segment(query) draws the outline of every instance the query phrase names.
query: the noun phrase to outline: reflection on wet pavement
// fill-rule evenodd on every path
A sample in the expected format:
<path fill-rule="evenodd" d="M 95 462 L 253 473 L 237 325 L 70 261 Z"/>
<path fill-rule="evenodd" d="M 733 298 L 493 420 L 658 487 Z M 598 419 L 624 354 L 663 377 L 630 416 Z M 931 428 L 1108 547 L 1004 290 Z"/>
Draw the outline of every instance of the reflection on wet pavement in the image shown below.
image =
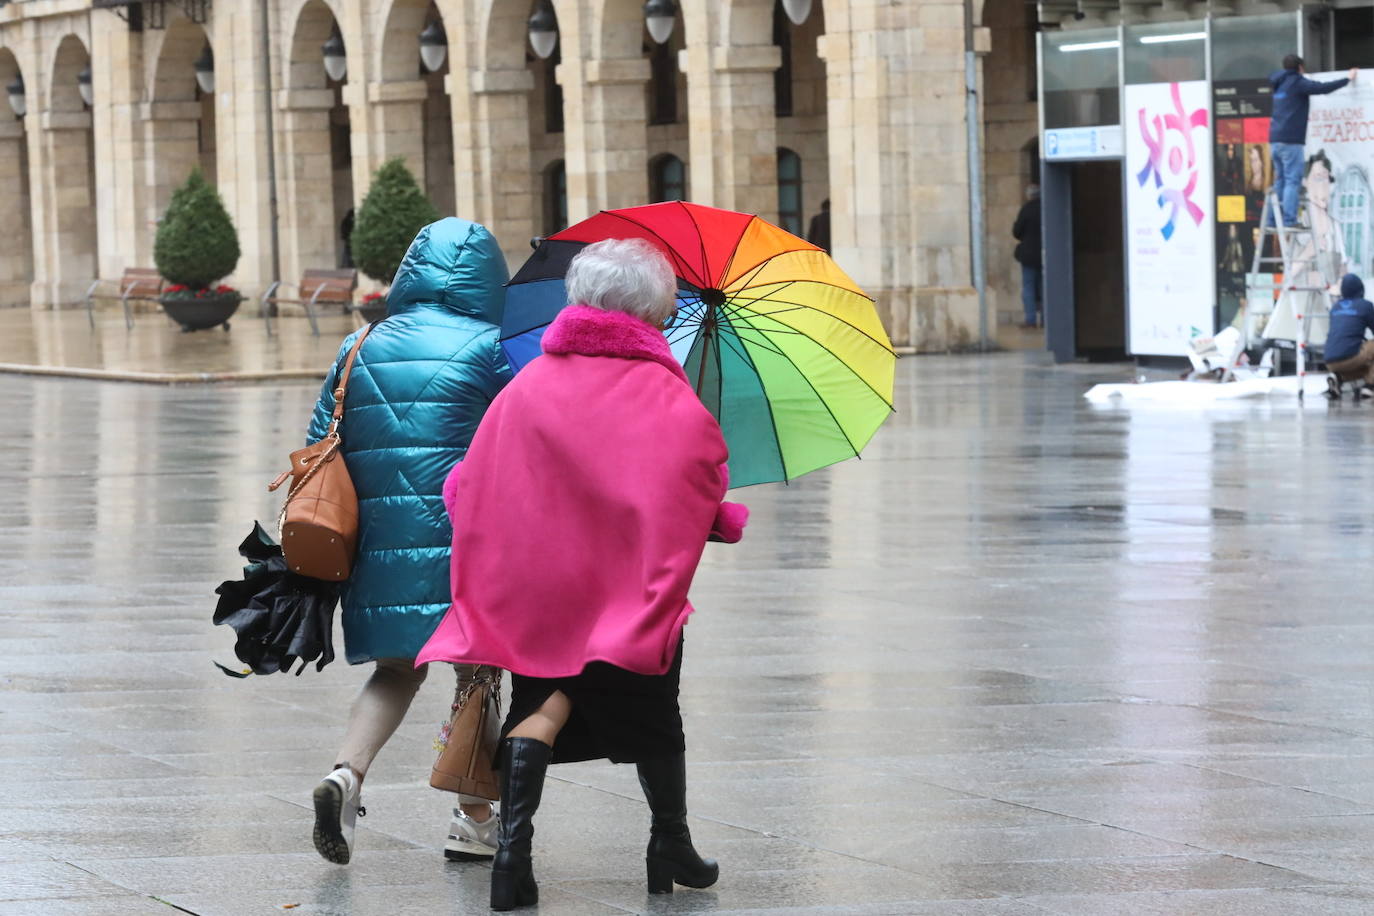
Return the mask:
<path fill-rule="evenodd" d="M 1124 367 L 1049 367 L 1033 355 L 911 358 L 899 364 L 899 411 L 863 458 L 784 486 L 739 491 L 754 513 L 743 544 L 710 546 L 696 585 L 683 680 L 693 837 L 723 864 L 718 887 L 649 899 L 642 884 L 647 815 L 631 768 L 592 763 L 555 767 L 537 822 L 536 859 L 545 913 L 788 912 L 866 914 L 1362 914 L 1374 912 L 1374 628 L 1367 601 L 1374 551 L 1374 407 L 1298 408 L 1281 400 L 1192 411 L 1093 408 L 1079 397 L 1092 382 L 1127 379 Z M 264 488 L 299 439 L 316 390 L 307 384 L 167 388 L 0 376 L 0 720 L 0 913 L 166 913 L 153 897 L 194 913 L 486 913 L 486 866 L 445 862 L 440 855 L 451 800 L 427 787 L 432 737 L 450 701 L 448 676 L 430 676 L 407 723 L 371 771 L 354 865 L 328 866 L 311 849 L 309 791 L 328 767 L 362 670 L 337 663 L 323 672 L 234 682 L 211 664 L 232 661 L 232 635 L 209 625 L 215 583 L 236 574 L 235 544 L 277 505 Z"/>

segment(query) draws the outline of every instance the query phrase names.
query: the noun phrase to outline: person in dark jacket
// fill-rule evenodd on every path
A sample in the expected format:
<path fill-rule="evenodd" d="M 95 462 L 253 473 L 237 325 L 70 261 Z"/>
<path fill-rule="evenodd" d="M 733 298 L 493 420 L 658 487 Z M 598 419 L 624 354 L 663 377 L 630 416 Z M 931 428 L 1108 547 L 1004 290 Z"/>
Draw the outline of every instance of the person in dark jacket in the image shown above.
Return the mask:
<path fill-rule="evenodd" d="M 1038 185 L 1032 184 L 1027 187 L 1026 193 L 1027 199 L 1020 210 L 1011 231 L 1018 243 L 1014 250 L 1014 258 L 1021 264 L 1024 319 L 1023 328 L 1033 328 L 1039 326 L 1042 292 L 1042 239 L 1040 190 Z"/>
<path fill-rule="evenodd" d="M 1374 304 L 1364 298 L 1364 286 L 1360 278 L 1354 274 L 1347 274 L 1342 279 L 1340 289 L 1342 298 L 1330 311 L 1329 329 L 1324 351 L 1324 358 L 1328 371 L 1328 397 L 1339 398 L 1341 380 L 1362 380 L 1366 386 L 1374 386 L 1374 340 L 1366 340 L 1366 332 L 1374 332 Z"/>
<path fill-rule="evenodd" d="M 450 217 L 426 226 L 417 234 L 396 274 L 387 298 L 388 317 L 373 328 L 360 349 L 347 388 L 341 432 L 343 458 L 357 493 L 359 508 L 358 545 L 353 569 L 341 592 L 342 622 L 348 663 L 376 665 L 355 701 L 334 767 L 316 788 L 314 842 L 319 854 L 338 865 L 350 862 L 362 782 L 374 757 L 401 723 L 426 674 L 413 661 L 448 609 L 452 530 L 441 492 L 449 471 L 462 460 L 487 407 L 513 377 L 498 340 L 507 271 L 504 255 L 490 232 L 478 224 Z M 497 821 L 490 801 L 460 795 L 444 853 L 451 858 L 494 855 Z M 311 444 L 325 436 L 334 405 L 336 375 L 357 333 L 345 339 L 323 386 L 306 438 Z M 474 672 L 467 666 L 459 669 L 459 690 Z"/>
<path fill-rule="evenodd" d="M 1273 88 L 1271 121 L 1269 138 L 1275 175 L 1274 189 L 1279 199 L 1284 224 L 1290 226 L 1296 224 L 1304 160 L 1310 96 L 1331 93 L 1356 81 L 1358 68 L 1351 68 L 1348 78 L 1325 82 L 1314 81 L 1305 77 L 1304 61 L 1294 53 L 1283 59 L 1283 69 L 1272 73 L 1269 80 Z"/>
<path fill-rule="evenodd" d="M 822 200 L 820 212 L 811 219 L 806 237 L 808 241 L 825 251 L 829 252 L 831 248 L 830 219 L 830 200 Z"/>

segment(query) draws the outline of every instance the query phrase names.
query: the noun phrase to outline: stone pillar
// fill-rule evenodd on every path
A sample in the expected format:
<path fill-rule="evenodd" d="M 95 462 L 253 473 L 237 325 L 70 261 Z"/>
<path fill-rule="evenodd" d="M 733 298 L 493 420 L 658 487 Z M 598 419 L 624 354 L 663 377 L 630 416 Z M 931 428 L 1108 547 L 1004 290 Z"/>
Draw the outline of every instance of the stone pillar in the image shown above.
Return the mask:
<path fill-rule="evenodd" d="M 281 280 L 293 287 L 306 269 L 334 267 L 336 262 L 334 203 L 331 149 L 330 112 L 334 105 L 334 92 L 329 89 L 282 90 L 278 95 L 278 162 Z"/>
<path fill-rule="evenodd" d="M 455 161 L 460 178 L 457 189 L 459 215 L 468 216 L 486 226 L 498 240 L 510 264 L 519 266 L 529 255 L 528 239 L 538 231 L 539 189 L 535 184 L 529 152 L 530 141 L 529 96 L 533 89 L 533 76 L 527 68 L 478 71 L 472 73 L 467 110 L 461 112 L 455 107 Z M 452 97 L 454 90 L 452 74 L 447 88 Z"/>
<path fill-rule="evenodd" d="M 259 294 L 274 279 L 270 199 L 273 190 L 269 181 L 267 127 L 269 104 L 265 87 L 261 49 L 262 24 L 258 3 L 215 5 L 213 29 L 216 76 L 216 134 L 217 140 L 216 183 L 238 233 L 242 254 L 236 270 L 226 281 L 250 296 Z M 273 54 L 278 57 L 284 52 L 280 32 L 272 35 Z M 277 164 L 279 178 L 286 165 L 278 143 Z M 284 218 L 280 221 L 283 237 L 287 224 Z M 280 134 L 280 114 L 275 127 Z"/>
<path fill-rule="evenodd" d="M 119 27 L 91 28 L 91 62 L 96 92 L 92 114 L 97 149 L 101 151 L 95 161 L 98 207 L 95 216 L 99 241 L 99 276 L 112 283 L 106 289 L 112 289 L 126 267 L 154 267 L 152 252 L 155 223 L 147 218 L 147 174 L 141 109 L 145 92 L 142 82 L 146 32 L 131 32 L 116 20 Z"/>
<path fill-rule="evenodd" d="M 925 352 L 975 345 L 978 325 L 977 298 L 971 282 L 967 158 L 964 121 L 962 5 L 945 2 L 896 7 L 869 2 L 857 2 L 827 18 L 828 32 L 817 45 L 827 64 L 832 250 L 837 260 L 875 299 L 895 345 Z"/>
<path fill-rule="evenodd" d="M 429 85 L 423 80 L 376 82 L 368 84 L 366 112 L 371 154 L 361 163 L 354 159 L 354 189 L 370 185 L 370 177 L 386 160 L 400 156 L 414 176 L 418 185 L 423 189 L 426 181 L 426 160 L 424 142 L 424 105 Z M 352 117 L 358 117 L 358 110 L 351 109 Z M 360 201 L 363 194 L 355 191 L 355 197 Z M 360 174 L 360 169 L 366 172 L 365 176 Z"/>
<path fill-rule="evenodd" d="M 33 302 L 35 307 L 55 307 L 79 303 L 97 274 L 97 228 L 92 216 L 97 210 L 92 190 L 92 118 L 88 112 L 43 112 L 37 115 L 38 169 L 41 223 L 35 239 L 39 257 L 35 259 Z"/>
<path fill-rule="evenodd" d="M 30 224 L 30 199 L 28 174 L 27 138 L 22 120 L 0 121 L 0 226 L 5 227 L 6 244 L 0 246 L 0 307 L 27 304 L 33 279 L 32 232 Z"/>
<path fill-rule="evenodd" d="M 582 99 L 582 138 L 586 145 L 586 215 L 597 211 L 639 205 L 649 200 L 647 120 L 645 84 L 649 77 L 649 62 L 643 58 L 589 61 L 585 66 Z"/>
<path fill-rule="evenodd" d="M 143 141 L 146 152 L 143 181 L 145 214 L 139 222 L 140 236 L 145 237 L 149 255 L 158 223 L 165 213 L 173 193 L 187 178 L 200 161 L 199 144 L 199 127 L 202 105 L 195 101 L 163 101 L 144 103 L 139 106 L 140 123 L 143 129 Z M 206 178 L 213 181 L 213 175 Z"/>
<path fill-rule="evenodd" d="M 777 220 L 776 136 L 773 74 L 782 61 L 778 47 L 771 45 L 721 46 L 688 51 L 689 85 L 701 79 L 710 82 L 710 92 L 689 91 L 690 106 L 692 181 L 694 198 L 714 206 L 756 214 L 771 221 Z"/>

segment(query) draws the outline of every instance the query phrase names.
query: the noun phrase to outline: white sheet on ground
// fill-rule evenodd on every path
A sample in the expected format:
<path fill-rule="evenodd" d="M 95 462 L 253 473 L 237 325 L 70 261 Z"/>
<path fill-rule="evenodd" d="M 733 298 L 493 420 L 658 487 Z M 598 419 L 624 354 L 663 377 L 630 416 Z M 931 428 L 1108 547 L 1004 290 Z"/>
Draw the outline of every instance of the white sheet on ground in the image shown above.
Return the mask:
<path fill-rule="evenodd" d="M 1085 398 L 1097 403 L 1120 402 L 1154 402 L 1184 405 L 1203 405 L 1215 402 L 1271 396 L 1295 397 L 1298 389 L 1296 377 L 1291 376 L 1275 378 L 1263 378 L 1224 383 L 1193 381 L 1164 381 L 1148 383 L 1098 384 L 1084 394 Z M 1320 395 L 1326 388 L 1325 374 L 1308 374 L 1305 380 L 1304 395 Z"/>

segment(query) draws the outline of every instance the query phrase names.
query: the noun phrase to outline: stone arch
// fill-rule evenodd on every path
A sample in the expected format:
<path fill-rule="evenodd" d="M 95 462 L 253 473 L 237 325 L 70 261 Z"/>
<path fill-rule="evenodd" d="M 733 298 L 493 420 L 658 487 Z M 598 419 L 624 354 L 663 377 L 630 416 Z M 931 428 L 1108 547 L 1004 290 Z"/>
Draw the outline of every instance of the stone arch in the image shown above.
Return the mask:
<path fill-rule="evenodd" d="M 776 0 L 726 0 L 723 13 L 720 17 L 720 32 L 718 37 L 721 44 L 731 46 L 767 45 L 772 43 L 773 27 L 773 16 Z M 811 15 L 816 16 L 821 3 L 817 1 Z"/>
<path fill-rule="evenodd" d="M 74 32 L 68 32 L 54 44 L 45 86 L 40 94 L 43 104 L 30 104 L 30 112 L 43 118 L 27 128 L 38 131 L 37 143 L 30 143 L 40 165 L 36 172 L 33 193 L 39 204 L 36 208 L 34 299 L 46 305 L 77 302 L 98 273 L 97 201 L 92 117 L 79 94 L 77 75 L 91 64 L 87 43 Z M 102 95 L 99 70 L 92 67 L 97 101 Z"/>
<path fill-rule="evenodd" d="M 615 59 L 639 59 L 642 55 L 643 36 L 645 31 L 643 3 L 638 0 L 600 0 L 594 6 L 589 32 L 591 57 L 598 60 Z"/>
<path fill-rule="evenodd" d="M 191 101 L 197 98 L 197 86 L 193 67 L 210 38 L 204 27 L 190 21 L 174 9 L 168 13 L 170 21 L 166 29 L 161 31 L 161 41 L 156 50 L 149 81 L 148 96 L 153 102 L 170 101 Z"/>
<path fill-rule="evenodd" d="M 361 52 L 361 45 L 345 31 L 337 10 L 331 0 L 305 0 L 296 11 L 290 31 L 289 55 L 283 61 L 285 69 L 283 84 L 287 89 L 325 89 L 328 83 L 321 56 L 321 46 L 327 41 L 335 26 L 340 29 L 349 58 Z M 345 84 L 353 73 L 351 68 L 345 76 Z"/>
<path fill-rule="evenodd" d="M 382 24 L 381 40 L 375 43 L 377 57 L 372 70 L 380 80 L 390 82 L 416 79 L 421 73 L 418 49 L 418 37 L 431 15 L 431 8 L 448 33 L 452 31 L 451 24 L 430 0 L 392 0 L 381 20 Z M 457 41 L 457 35 L 450 37 L 450 41 Z"/>
<path fill-rule="evenodd" d="M 518 70 L 524 68 L 527 46 L 527 22 L 537 0 L 483 0 L 479 15 L 478 70 Z M 576 0 L 551 0 L 560 31 L 560 51 L 564 43 L 563 30 L 578 27 L 580 23 Z"/>
<path fill-rule="evenodd" d="M 348 106 L 343 102 L 344 88 L 355 81 L 364 69 L 364 43 L 345 28 L 334 0 L 305 0 L 288 20 L 292 24 L 283 45 L 289 50 L 283 60 L 282 91 L 279 95 L 281 156 L 279 173 L 282 224 L 291 228 L 282 237 L 282 282 L 293 286 L 305 270 L 337 267 L 352 260 L 342 232 L 346 216 L 354 201 L 354 158 L 353 127 Z M 320 50 L 337 27 L 343 38 L 349 66 L 342 82 L 329 81 Z"/>
<path fill-rule="evenodd" d="M 25 120 L 12 113 L 6 98 L 0 96 L 0 225 L 7 227 L 7 244 L 0 247 L 0 307 L 12 305 L 28 305 L 34 275 L 32 223 L 32 202 L 29 177 L 28 136 Z M 25 75 L 14 52 L 0 45 L 0 94 L 16 77 Z M 26 87 L 33 83 L 26 79 Z"/>
<path fill-rule="evenodd" d="M 74 33 L 68 33 L 57 43 L 49 70 L 49 78 L 44 95 L 46 103 L 41 109 L 55 113 L 82 113 L 86 106 L 80 96 L 76 77 L 91 61 L 85 42 Z"/>
<path fill-rule="evenodd" d="M 199 167 L 211 185 L 217 182 L 216 127 L 216 108 L 213 94 L 201 93 L 196 77 L 195 64 L 207 46 L 213 47 L 207 30 L 174 10 L 169 10 L 167 28 L 152 34 L 159 35 L 158 43 L 149 49 L 147 106 L 141 123 L 144 145 L 144 175 L 142 190 L 146 214 L 145 226 L 154 226 L 163 215 L 176 188 L 184 182 L 194 168 Z M 152 238 L 140 238 L 136 250 L 140 261 L 150 257 Z"/>

